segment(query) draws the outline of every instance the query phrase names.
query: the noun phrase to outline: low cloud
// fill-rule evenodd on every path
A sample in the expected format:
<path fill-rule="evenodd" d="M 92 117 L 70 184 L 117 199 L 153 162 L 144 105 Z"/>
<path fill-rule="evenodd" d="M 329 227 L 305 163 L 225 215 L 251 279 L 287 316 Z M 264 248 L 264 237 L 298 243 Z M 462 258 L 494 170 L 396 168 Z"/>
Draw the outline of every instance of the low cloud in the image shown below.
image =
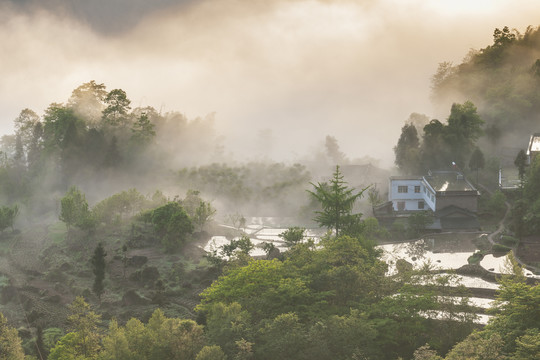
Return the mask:
<path fill-rule="evenodd" d="M 40 113 L 52 102 L 66 101 L 74 87 L 93 79 L 106 84 L 108 89 L 123 88 L 135 106 L 150 105 L 161 111 L 179 111 L 191 118 L 216 112 L 216 129 L 225 136 L 225 146 L 240 157 L 249 158 L 267 152 L 272 158 L 292 160 L 321 147 L 327 134 L 338 140 L 342 150 L 351 158 L 367 155 L 383 159 L 385 166 L 392 163 L 392 151 L 403 123 L 412 112 L 425 113 L 432 117 L 444 118 L 448 114 L 435 112 L 429 101 L 429 80 L 440 62 L 447 60 L 457 62 L 472 48 L 484 47 L 490 43 L 493 29 L 506 25 L 522 29 L 538 19 L 539 11 L 532 1 L 514 2 L 502 1 L 485 10 L 491 15 L 487 18 L 457 1 L 454 8 L 434 7 L 430 1 L 274 1 L 237 2 L 232 0 L 214 1 L 93 1 L 73 0 L 66 7 L 58 0 L 5 2 L 1 10 L 0 41 L 4 57 L 0 71 L 0 131 L 11 132 L 11 122 L 22 108 L 29 107 Z M 259 141 L 264 130 L 271 141 Z"/>

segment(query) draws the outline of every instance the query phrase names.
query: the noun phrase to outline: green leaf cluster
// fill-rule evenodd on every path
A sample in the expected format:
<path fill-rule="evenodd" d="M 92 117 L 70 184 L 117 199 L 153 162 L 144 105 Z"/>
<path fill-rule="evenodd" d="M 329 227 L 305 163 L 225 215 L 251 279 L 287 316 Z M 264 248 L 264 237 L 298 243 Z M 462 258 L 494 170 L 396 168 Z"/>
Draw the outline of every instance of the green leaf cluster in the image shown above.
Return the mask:
<path fill-rule="evenodd" d="M 156 232 L 160 237 L 163 245 L 167 251 L 173 251 L 178 249 L 182 244 L 186 242 L 190 234 L 193 232 L 194 228 L 190 218 L 182 206 L 177 201 L 171 201 L 166 204 L 148 212 L 142 216 L 150 220 Z"/>
<path fill-rule="evenodd" d="M 537 359 L 540 354 L 540 284 L 531 285 L 527 283 L 520 266 L 511 254 L 508 266 L 510 274 L 503 276 L 500 282 L 500 287 L 496 302 L 490 310 L 493 317 L 483 330 L 474 332 L 461 342 L 455 345 L 447 355 L 445 359 L 450 360 L 465 359 L 489 359 L 498 360 Z"/>
<path fill-rule="evenodd" d="M 77 298 L 71 306 L 71 314 L 68 319 L 72 325 L 72 331 L 60 338 L 51 351 L 48 358 L 52 360 L 85 360 L 89 359 L 110 360 L 151 360 L 174 359 L 195 359 L 206 343 L 206 338 L 202 327 L 191 320 L 185 320 L 174 318 L 167 318 L 160 309 L 155 310 L 146 325 L 134 317 L 121 327 L 115 319 L 111 320 L 108 329 L 102 334 L 96 330 L 100 320 L 83 298 Z M 214 347 L 203 351 L 201 357 L 206 354 L 219 354 L 219 349 Z M 17 345 L 16 340 L 12 344 Z"/>
<path fill-rule="evenodd" d="M 531 164 L 526 171 L 519 199 L 513 203 L 512 214 L 511 228 L 519 239 L 526 236 L 540 233 L 540 156 L 534 156 L 532 160 Z"/>
<path fill-rule="evenodd" d="M 24 360 L 24 354 L 23 349 L 21 343 L 21 339 L 19 338 L 17 330 L 9 325 L 6 319 L 2 313 L 0 313 L 0 358 L 8 360 Z"/>
<path fill-rule="evenodd" d="M 98 224 L 104 224 L 108 225 L 118 223 L 120 223 L 122 219 L 128 219 L 139 213 L 141 211 L 150 207 L 151 203 L 149 200 L 135 189 L 130 189 L 113 195 L 97 203 L 92 209 L 95 218 Z"/>
<path fill-rule="evenodd" d="M 205 315 L 208 340 L 219 347 L 231 358 L 237 354 L 236 342 L 243 340 L 250 342 L 254 359 L 269 359 L 279 357 L 294 359 L 338 359 L 361 358 L 394 359 L 399 356 L 410 356 L 415 349 L 428 341 L 443 352 L 471 331 L 473 315 L 467 315 L 468 307 L 466 301 L 451 300 L 458 293 L 462 296 L 463 288 L 453 289 L 456 280 L 451 276 L 442 276 L 431 273 L 429 268 L 417 270 L 411 268 L 393 277 L 386 276 L 387 264 L 380 260 L 381 253 L 364 239 L 342 236 L 325 238 L 317 246 L 311 241 L 295 243 L 284 255 L 284 260 L 251 260 L 244 266 L 228 268 L 227 272 L 201 294 L 202 300 L 197 310 Z M 443 322 L 429 319 L 438 317 L 441 312 L 445 314 Z M 438 334 L 449 334 L 440 340 Z"/>
<path fill-rule="evenodd" d="M 61 221 L 65 222 L 69 232 L 69 230 L 73 225 L 83 229 L 88 229 L 93 227 L 95 223 L 91 213 L 89 210 L 85 195 L 75 186 L 72 186 L 61 200 L 61 210 L 59 218 Z"/>
<path fill-rule="evenodd" d="M 518 138 L 528 139 L 530 133 L 535 131 L 540 107 L 540 92 L 538 51 L 540 47 L 540 32 L 538 27 L 529 26 L 523 33 L 505 26 L 501 28 L 496 28 L 493 33 L 493 43 L 480 50 L 472 50 L 464 59 L 462 63 L 457 65 L 447 62 L 441 63 L 438 70 L 432 79 L 433 98 L 437 104 L 446 104 L 449 99 L 456 99 L 456 94 L 460 94 L 460 98 L 468 99 L 477 104 L 481 104 L 479 114 L 486 123 L 486 134 L 495 146 L 501 146 L 501 139 L 508 146 L 512 146 Z M 505 138 L 512 141 L 506 142 Z"/>
<path fill-rule="evenodd" d="M 18 206 L 16 204 L 12 206 L 4 206 L 0 207 L 0 231 L 4 231 L 5 229 L 9 227 L 13 230 L 14 222 L 14 221 L 17 216 L 19 212 Z"/>

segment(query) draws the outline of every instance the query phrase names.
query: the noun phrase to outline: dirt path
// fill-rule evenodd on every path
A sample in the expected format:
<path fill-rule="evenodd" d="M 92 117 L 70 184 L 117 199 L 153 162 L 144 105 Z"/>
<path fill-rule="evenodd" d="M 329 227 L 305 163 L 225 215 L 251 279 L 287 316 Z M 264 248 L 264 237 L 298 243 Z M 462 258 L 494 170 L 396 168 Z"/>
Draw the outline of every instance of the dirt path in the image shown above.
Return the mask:
<path fill-rule="evenodd" d="M 511 208 L 511 204 L 509 202 L 505 201 L 506 210 L 504 216 L 500 221 L 496 230 L 488 235 L 488 241 L 493 245 L 497 242 L 493 239 L 503 232 L 505 227 L 504 225 L 510 215 Z M 527 264 L 520 260 L 517 255 L 517 245 L 512 248 L 516 260 L 522 267 L 526 267 L 531 270 L 535 272 L 540 272 L 540 268 L 535 267 L 529 264 Z M 494 193 L 483 185 L 479 184 L 477 185 L 480 187 L 491 195 Z"/>
<path fill-rule="evenodd" d="M 496 230 L 488 235 L 488 239 L 489 241 L 492 245 L 496 243 L 493 239 L 494 239 L 494 237 L 500 234 L 504 231 L 504 225 L 506 221 L 510 214 L 511 206 L 506 200 L 505 202 L 506 210 L 504 215 L 503 217 L 500 221 Z M 491 195 L 493 195 L 493 192 L 482 184 L 477 184 L 478 186 Z"/>

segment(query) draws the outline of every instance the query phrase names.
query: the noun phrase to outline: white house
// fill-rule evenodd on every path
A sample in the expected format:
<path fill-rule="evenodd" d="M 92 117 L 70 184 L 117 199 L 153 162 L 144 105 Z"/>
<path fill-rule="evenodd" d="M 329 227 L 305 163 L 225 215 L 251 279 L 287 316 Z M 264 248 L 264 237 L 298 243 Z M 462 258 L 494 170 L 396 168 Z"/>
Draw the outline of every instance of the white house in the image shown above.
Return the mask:
<path fill-rule="evenodd" d="M 477 201 L 479 194 L 478 190 L 460 173 L 455 171 L 439 171 L 437 172 L 430 172 L 427 176 L 417 177 L 396 176 L 390 177 L 389 192 L 389 202 L 391 202 L 393 210 L 399 212 L 419 211 L 430 210 L 434 212 L 441 210 L 449 206 L 453 206 L 467 210 L 476 214 L 477 208 Z"/>
<path fill-rule="evenodd" d="M 389 201 L 392 202 L 393 211 L 407 211 L 430 210 L 435 211 L 435 191 L 423 177 L 390 176 Z"/>

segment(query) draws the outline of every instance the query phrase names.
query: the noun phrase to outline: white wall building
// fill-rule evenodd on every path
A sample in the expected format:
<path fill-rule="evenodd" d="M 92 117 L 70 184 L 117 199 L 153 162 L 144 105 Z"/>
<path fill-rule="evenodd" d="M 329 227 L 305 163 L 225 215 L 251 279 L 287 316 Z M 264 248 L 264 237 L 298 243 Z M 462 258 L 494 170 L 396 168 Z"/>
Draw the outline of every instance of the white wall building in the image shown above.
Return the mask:
<path fill-rule="evenodd" d="M 434 212 L 449 206 L 456 206 L 467 210 L 476 213 L 477 209 L 477 200 L 479 193 L 475 187 L 469 182 L 464 177 L 461 173 L 454 171 L 441 171 L 431 173 L 427 176 L 417 177 L 396 176 L 390 177 L 389 200 L 392 204 L 393 211 L 401 212 L 430 210 Z"/>
<path fill-rule="evenodd" d="M 436 192 L 429 184 L 424 177 L 414 177 L 392 176 L 390 178 L 389 201 L 392 202 L 393 211 L 415 211 L 430 210 L 435 211 L 435 204 L 436 200 L 435 196 Z"/>

